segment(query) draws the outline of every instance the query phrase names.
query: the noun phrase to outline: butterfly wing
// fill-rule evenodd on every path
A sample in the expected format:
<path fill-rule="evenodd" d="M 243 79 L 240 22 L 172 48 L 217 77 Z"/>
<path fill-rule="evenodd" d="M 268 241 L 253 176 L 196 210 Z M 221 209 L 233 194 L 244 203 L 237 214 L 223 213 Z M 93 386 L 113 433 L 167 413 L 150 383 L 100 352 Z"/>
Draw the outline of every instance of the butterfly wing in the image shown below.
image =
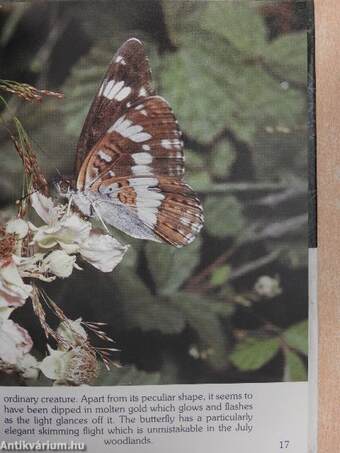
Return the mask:
<path fill-rule="evenodd" d="M 129 178 L 114 178 L 105 180 L 98 188 L 99 194 L 96 199 L 95 206 L 103 220 L 136 238 L 153 240 L 160 242 L 166 242 L 177 247 L 181 247 L 190 243 L 195 239 L 203 224 L 203 216 L 200 202 L 191 188 L 182 181 L 177 181 L 170 177 L 152 177 L 141 176 Z"/>
<path fill-rule="evenodd" d="M 127 109 L 130 104 L 138 98 L 141 98 L 155 94 L 151 84 L 151 72 L 143 44 L 139 40 L 132 38 L 125 42 L 119 49 L 114 56 L 112 60 L 90 108 L 81 133 L 77 147 L 75 169 L 77 175 L 81 165 L 87 154 L 98 141 L 105 133 L 112 122 L 120 116 L 123 111 Z"/>
<path fill-rule="evenodd" d="M 123 78 L 119 83 L 119 90 L 112 85 L 110 77 L 106 77 L 104 84 L 98 93 L 97 98 L 105 94 L 110 97 L 110 108 L 114 108 L 113 100 L 116 109 L 105 124 L 105 132 L 101 124 L 101 136 L 81 162 L 76 183 L 78 192 L 88 194 L 100 216 L 108 223 L 124 231 L 134 237 L 164 241 L 176 246 L 182 246 L 191 242 L 196 236 L 203 224 L 202 208 L 199 200 L 191 188 L 182 181 L 184 170 L 184 163 L 182 133 L 168 103 L 162 97 L 150 95 L 144 76 L 137 80 L 130 78 L 128 82 Z M 117 54 L 120 64 L 122 55 L 119 50 Z M 127 73 L 131 76 L 132 72 L 127 69 Z M 145 67 L 141 62 L 137 66 Z M 121 49 L 126 49 L 128 42 Z M 150 84 L 150 74 L 147 79 Z M 136 60 L 132 58 L 133 65 Z"/>

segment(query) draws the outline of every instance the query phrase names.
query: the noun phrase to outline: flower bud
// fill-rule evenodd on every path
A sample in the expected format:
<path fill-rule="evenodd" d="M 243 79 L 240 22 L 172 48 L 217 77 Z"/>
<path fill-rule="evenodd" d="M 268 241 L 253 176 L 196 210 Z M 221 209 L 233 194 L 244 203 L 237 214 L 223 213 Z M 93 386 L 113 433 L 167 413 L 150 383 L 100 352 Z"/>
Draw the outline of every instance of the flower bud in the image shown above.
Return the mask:
<path fill-rule="evenodd" d="M 282 290 L 281 291 L 280 283 L 278 278 L 274 278 L 267 276 L 263 276 L 259 277 L 254 286 L 254 289 L 257 294 L 262 297 L 268 298 L 272 298 L 277 296 L 281 294 Z"/>

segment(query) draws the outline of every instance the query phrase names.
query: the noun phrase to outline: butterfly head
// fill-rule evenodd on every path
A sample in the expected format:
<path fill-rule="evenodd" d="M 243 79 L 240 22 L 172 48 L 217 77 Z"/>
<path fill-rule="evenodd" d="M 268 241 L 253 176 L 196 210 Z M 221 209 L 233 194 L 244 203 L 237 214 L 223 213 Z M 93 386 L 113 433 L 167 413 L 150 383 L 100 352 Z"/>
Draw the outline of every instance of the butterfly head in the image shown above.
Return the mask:
<path fill-rule="evenodd" d="M 69 198 L 72 192 L 73 194 L 74 190 L 74 183 L 72 179 L 67 177 L 61 176 L 56 180 L 54 185 L 55 185 L 57 192 L 61 197 L 65 198 Z"/>

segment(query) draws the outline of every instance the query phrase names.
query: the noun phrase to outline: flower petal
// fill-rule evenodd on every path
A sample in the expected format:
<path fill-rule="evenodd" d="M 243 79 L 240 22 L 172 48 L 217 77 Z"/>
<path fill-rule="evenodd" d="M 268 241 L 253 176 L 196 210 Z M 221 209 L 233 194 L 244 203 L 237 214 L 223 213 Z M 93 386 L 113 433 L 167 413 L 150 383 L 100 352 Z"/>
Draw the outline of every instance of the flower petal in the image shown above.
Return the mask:
<path fill-rule="evenodd" d="M 129 246 L 124 246 L 111 236 L 94 232 L 91 232 L 89 238 L 80 245 L 80 253 L 83 258 L 93 266 L 103 272 L 110 272 L 119 264 L 127 250 Z"/>
<path fill-rule="evenodd" d="M 23 357 L 18 359 L 17 364 L 17 366 L 21 372 L 21 373 L 24 378 L 31 379 L 37 379 L 39 372 L 38 366 L 38 362 L 32 354 L 26 353 Z"/>
<path fill-rule="evenodd" d="M 59 324 L 57 331 L 58 335 L 63 338 L 67 342 L 75 345 L 79 343 L 79 339 L 81 338 L 85 340 L 87 339 L 87 334 L 85 330 L 81 324 L 82 319 L 80 318 L 74 320 L 68 320 L 68 323 L 64 322 L 64 321 Z"/>
<path fill-rule="evenodd" d="M 46 266 L 48 271 L 56 276 L 60 278 L 64 278 L 69 277 L 72 273 L 73 269 L 76 259 L 76 257 L 72 255 L 68 255 L 65 251 L 61 250 L 55 250 L 50 253 L 43 261 L 43 266 Z"/>
<path fill-rule="evenodd" d="M 6 227 L 6 233 L 13 234 L 14 234 L 20 239 L 24 239 L 27 235 L 29 230 L 29 226 L 27 222 L 22 219 L 18 218 L 17 218 L 7 222 Z"/>
<path fill-rule="evenodd" d="M 12 364 L 16 364 L 19 358 L 22 358 L 24 354 L 29 352 L 33 346 L 33 342 L 28 332 L 9 318 L 1 323 L 0 328 L 0 357 L 4 362 Z"/>
<path fill-rule="evenodd" d="M 47 378 L 55 380 L 63 380 L 65 376 L 68 363 L 72 356 L 70 351 L 60 351 L 49 348 L 50 354 L 46 357 L 43 360 L 39 365 L 40 369 Z"/>
<path fill-rule="evenodd" d="M 47 224 L 51 223 L 55 218 L 57 209 L 54 204 L 51 198 L 47 197 L 41 193 L 37 191 L 30 195 L 32 206 L 41 219 Z"/>
<path fill-rule="evenodd" d="M 32 291 L 32 286 L 24 284 L 17 267 L 13 259 L 8 263 L 4 263 L 0 264 L 0 307 L 9 306 L 20 306 L 24 304 L 26 300 L 30 295 Z"/>

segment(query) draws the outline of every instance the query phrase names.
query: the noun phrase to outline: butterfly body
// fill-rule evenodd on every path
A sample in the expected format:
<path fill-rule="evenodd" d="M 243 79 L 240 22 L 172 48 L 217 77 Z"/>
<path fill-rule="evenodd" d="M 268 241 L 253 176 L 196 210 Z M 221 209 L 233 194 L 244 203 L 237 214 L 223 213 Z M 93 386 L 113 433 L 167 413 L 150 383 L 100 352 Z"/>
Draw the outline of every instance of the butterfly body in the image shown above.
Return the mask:
<path fill-rule="evenodd" d="M 189 243 L 195 238 L 203 223 L 203 216 L 200 202 L 190 187 L 183 182 L 184 162 L 182 134 L 169 104 L 161 97 L 156 95 L 151 87 L 151 73 L 142 43 L 135 39 L 131 39 L 123 44 L 115 56 L 92 104 L 79 141 L 77 151 L 75 185 L 64 193 L 87 216 L 96 215 L 107 223 L 134 237 L 168 243 L 180 247 Z"/>

